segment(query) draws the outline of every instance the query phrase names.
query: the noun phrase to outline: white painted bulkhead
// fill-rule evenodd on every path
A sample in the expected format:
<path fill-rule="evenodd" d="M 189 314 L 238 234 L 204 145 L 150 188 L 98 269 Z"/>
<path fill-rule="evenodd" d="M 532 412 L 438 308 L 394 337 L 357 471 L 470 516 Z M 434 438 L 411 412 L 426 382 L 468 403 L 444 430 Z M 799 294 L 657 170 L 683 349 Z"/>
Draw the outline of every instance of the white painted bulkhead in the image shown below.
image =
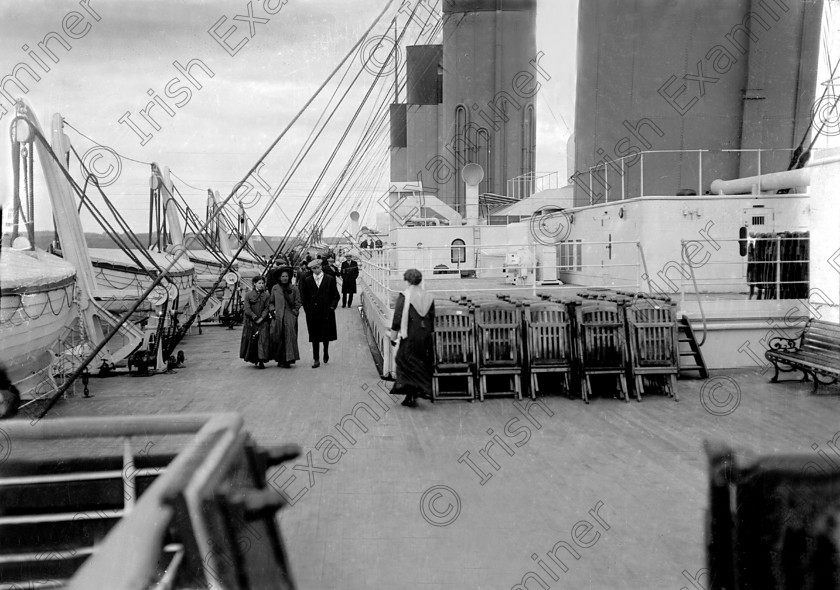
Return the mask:
<path fill-rule="evenodd" d="M 807 231 L 811 223 L 808 194 L 791 195 L 681 196 L 652 196 L 564 210 L 569 229 L 567 239 L 558 245 L 559 279 L 567 283 L 631 288 L 676 295 L 684 289 L 691 292 L 691 266 L 701 293 L 748 293 L 746 278 L 747 255 L 740 255 L 738 240 L 740 228 L 746 225 L 749 232 Z M 563 265 L 564 259 L 571 264 Z"/>

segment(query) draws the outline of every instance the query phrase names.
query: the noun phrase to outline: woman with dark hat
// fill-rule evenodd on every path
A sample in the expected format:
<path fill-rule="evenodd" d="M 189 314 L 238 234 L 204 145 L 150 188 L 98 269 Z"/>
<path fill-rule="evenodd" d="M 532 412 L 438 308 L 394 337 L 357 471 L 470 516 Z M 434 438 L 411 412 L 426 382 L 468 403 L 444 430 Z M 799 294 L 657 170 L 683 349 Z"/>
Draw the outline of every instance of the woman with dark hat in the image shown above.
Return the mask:
<path fill-rule="evenodd" d="M 279 367 L 289 368 L 295 361 L 300 359 L 298 344 L 298 319 L 299 311 L 302 305 L 301 298 L 297 287 L 291 284 L 293 269 L 289 267 L 281 267 L 278 271 L 278 282 L 271 291 L 269 302 L 269 308 L 274 316 L 271 326 L 271 342 L 272 358 L 277 361 Z"/>
<path fill-rule="evenodd" d="M 265 279 L 261 276 L 254 276 L 253 281 L 254 289 L 248 292 L 243 299 L 244 314 L 243 325 L 243 331 L 240 349 L 240 357 L 246 361 L 257 365 L 259 369 L 264 369 L 264 363 L 268 361 L 270 357 L 269 295 L 265 290 Z"/>

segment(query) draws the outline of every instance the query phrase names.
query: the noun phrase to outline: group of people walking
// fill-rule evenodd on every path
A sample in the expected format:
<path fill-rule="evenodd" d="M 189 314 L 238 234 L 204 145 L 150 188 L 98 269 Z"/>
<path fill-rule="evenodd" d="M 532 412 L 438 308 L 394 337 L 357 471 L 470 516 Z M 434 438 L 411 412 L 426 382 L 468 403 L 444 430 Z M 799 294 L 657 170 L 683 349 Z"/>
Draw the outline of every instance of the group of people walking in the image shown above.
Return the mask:
<path fill-rule="evenodd" d="M 298 316 L 302 307 L 306 315 L 306 321 L 313 352 L 313 368 L 319 367 L 322 357 L 325 364 L 329 362 L 329 342 L 337 340 L 335 311 L 341 298 L 338 293 L 337 280 L 338 270 L 332 271 L 328 261 L 319 258 L 309 260 L 305 268 L 300 270 L 296 278 L 293 268 L 279 263 L 267 273 L 267 277 L 259 276 L 253 279 L 254 288 L 243 297 L 244 313 L 240 357 L 261 369 L 265 368 L 265 363 L 274 360 L 281 367 L 288 368 L 300 358 L 298 343 Z M 343 278 L 344 307 L 351 307 L 359 267 L 349 254 L 340 271 Z"/>
<path fill-rule="evenodd" d="M 343 297 L 339 296 L 336 277 L 338 273 L 327 272 L 321 259 L 309 260 L 306 273 L 300 273 L 293 285 L 294 270 L 290 267 L 278 267 L 269 272 L 270 292 L 266 288 L 265 277 L 254 278 L 254 289 L 244 297 L 245 317 L 240 352 L 240 357 L 262 369 L 269 360 L 275 360 L 279 366 L 288 368 L 301 358 L 297 342 L 299 312 L 303 307 L 313 355 L 313 369 L 329 362 L 329 343 L 337 339 L 335 311 L 340 299 L 343 307 L 351 307 L 359 265 L 349 255 L 339 271 L 343 279 L 342 289 Z M 431 396 L 434 364 L 434 334 L 435 312 L 433 295 L 422 288 L 422 273 L 416 269 L 410 269 L 403 274 L 407 288 L 398 296 L 391 326 L 391 343 L 395 348 L 396 381 L 391 393 L 405 395 L 402 405 L 416 408 L 418 398 Z"/>

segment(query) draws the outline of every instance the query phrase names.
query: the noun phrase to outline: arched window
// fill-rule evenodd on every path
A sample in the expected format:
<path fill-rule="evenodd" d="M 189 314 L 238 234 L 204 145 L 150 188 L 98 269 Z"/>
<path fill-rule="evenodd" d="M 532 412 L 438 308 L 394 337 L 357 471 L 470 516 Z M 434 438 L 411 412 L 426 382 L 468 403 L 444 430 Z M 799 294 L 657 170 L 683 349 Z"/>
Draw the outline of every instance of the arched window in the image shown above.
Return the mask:
<path fill-rule="evenodd" d="M 454 239 L 451 245 L 451 263 L 466 263 L 466 253 L 465 242 L 460 239 Z"/>

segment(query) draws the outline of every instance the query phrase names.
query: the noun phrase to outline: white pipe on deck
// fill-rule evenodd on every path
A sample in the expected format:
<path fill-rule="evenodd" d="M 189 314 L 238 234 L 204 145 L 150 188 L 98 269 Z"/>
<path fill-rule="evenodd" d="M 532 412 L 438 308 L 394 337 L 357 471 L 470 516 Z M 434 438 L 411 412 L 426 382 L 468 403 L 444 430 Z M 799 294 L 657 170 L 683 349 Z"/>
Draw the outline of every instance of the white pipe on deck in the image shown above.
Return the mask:
<path fill-rule="evenodd" d="M 484 171 L 482 167 L 475 163 L 470 163 L 465 166 L 462 171 L 462 177 L 466 186 L 465 191 L 466 219 L 467 225 L 478 225 L 479 219 L 479 183 L 484 179 Z"/>
<path fill-rule="evenodd" d="M 730 180 L 717 179 L 711 183 L 711 193 L 716 194 L 734 194 L 755 193 L 765 190 L 776 190 L 809 186 L 811 173 L 809 168 L 800 169 L 766 174 Z"/>
<path fill-rule="evenodd" d="M 360 227 L 360 216 L 359 212 L 354 210 L 350 213 L 349 217 L 350 221 L 350 232 L 354 238 L 359 235 Z"/>

